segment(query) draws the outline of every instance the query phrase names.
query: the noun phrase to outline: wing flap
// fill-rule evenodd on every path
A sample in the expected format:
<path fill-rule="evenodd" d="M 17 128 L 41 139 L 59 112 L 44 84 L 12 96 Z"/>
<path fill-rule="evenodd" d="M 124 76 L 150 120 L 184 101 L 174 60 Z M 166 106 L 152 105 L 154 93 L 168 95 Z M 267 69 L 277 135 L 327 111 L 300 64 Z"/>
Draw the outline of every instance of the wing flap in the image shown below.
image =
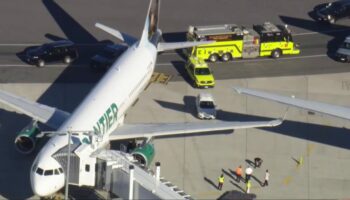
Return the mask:
<path fill-rule="evenodd" d="M 32 102 L 21 97 L 2 91 L 0 91 L 0 102 L 5 104 L 36 120 L 42 123 L 46 124 L 52 128 L 56 129 L 60 127 L 60 126 L 70 115 L 70 114 L 64 111 L 35 102 Z"/>
<path fill-rule="evenodd" d="M 220 131 L 229 130 L 250 128 L 265 127 L 272 127 L 280 125 L 282 121 L 278 119 L 277 120 L 265 121 L 238 122 L 226 122 L 222 121 L 208 122 L 198 122 L 176 123 L 167 123 L 145 124 L 126 124 L 121 127 L 117 128 L 110 136 L 110 140 L 117 140 L 133 138 L 147 138 L 161 136 L 187 135 L 191 134 L 206 133 L 216 131 Z"/>

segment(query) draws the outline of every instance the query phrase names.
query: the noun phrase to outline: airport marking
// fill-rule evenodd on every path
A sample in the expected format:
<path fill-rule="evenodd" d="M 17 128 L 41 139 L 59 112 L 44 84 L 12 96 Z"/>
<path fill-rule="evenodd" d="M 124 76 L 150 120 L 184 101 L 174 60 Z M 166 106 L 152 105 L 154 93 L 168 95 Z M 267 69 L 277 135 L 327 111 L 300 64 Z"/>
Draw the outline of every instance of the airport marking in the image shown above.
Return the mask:
<path fill-rule="evenodd" d="M 3 67 L 3 68 L 10 67 L 26 67 L 30 68 L 28 67 L 39 68 L 34 65 L 22 64 L 0 64 L 0 68 Z M 43 68 L 49 67 L 52 68 L 52 67 L 57 68 L 65 68 L 69 66 L 70 67 L 85 67 L 88 65 L 69 65 L 60 64 L 56 65 L 47 65 L 44 67 Z"/>
<path fill-rule="evenodd" d="M 333 30 L 322 31 L 316 32 L 317 31 L 312 32 L 308 32 L 300 33 L 293 34 L 291 35 L 296 36 L 311 35 L 319 34 L 322 33 L 320 34 L 325 33 L 333 33 L 338 32 L 349 31 L 350 29 L 350 28 L 346 28 L 348 29 Z"/>
<path fill-rule="evenodd" d="M 276 62 L 274 61 L 287 60 L 293 60 L 302 59 L 315 58 L 326 57 L 329 55 L 323 54 L 319 54 L 315 55 L 298 56 L 294 57 L 285 57 L 277 59 L 273 59 L 269 58 L 261 59 L 243 60 L 235 60 L 227 63 L 243 63 L 247 62 L 271 61 Z M 0 64 L 0 67 L 33 67 L 33 65 L 19 64 Z M 74 66 L 61 64 L 57 65 L 47 65 L 47 67 L 65 68 L 66 67 L 70 66 L 71 67 L 85 67 L 88 65 L 72 65 Z M 169 62 L 170 63 L 156 63 L 156 66 L 173 66 L 173 64 Z M 214 64 L 228 64 L 225 62 L 218 62 Z M 45 65 L 44 69 L 46 67 Z"/>

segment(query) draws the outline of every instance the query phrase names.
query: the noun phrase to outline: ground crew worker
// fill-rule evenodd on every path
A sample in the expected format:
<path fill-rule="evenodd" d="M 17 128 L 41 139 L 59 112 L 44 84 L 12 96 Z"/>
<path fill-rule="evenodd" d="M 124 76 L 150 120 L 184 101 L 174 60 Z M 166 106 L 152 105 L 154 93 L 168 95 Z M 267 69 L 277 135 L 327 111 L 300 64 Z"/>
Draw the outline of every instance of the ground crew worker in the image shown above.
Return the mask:
<path fill-rule="evenodd" d="M 246 168 L 245 173 L 246 183 L 249 181 L 253 172 L 253 169 L 249 166 L 250 167 Z"/>
<path fill-rule="evenodd" d="M 242 169 L 241 165 L 235 169 L 235 170 L 236 177 L 238 184 L 242 178 Z"/>
<path fill-rule="evenodd" d="M 218 182 L 218 189 L 221 190 L 224 183 L 224 176 L 222 173 L 218 180 L 219 184 Z"/>
<path fill-rule="evenodd" d="M 263 161 L 260 157 L 256 157 L 255 159 L 254 157 L 254 167 L 257 168 L 258 166 L 258 169 L 261 165 Z"/>
<path fill-rule="evenodd" d="M 246 186 L 246 193 L 249 194 L 250 192 L 251 185 L 251 181 L 249 181 L 251 180 L 247 181 Z"/>
<path fill-rule="evenodd" d="M 270 175 L 268 171 L 269 170 L 266 170 L 264 183 L 263 184 L 262 186 L 265 187 L 263 186 L 268 186 L 269 177 Z"/>

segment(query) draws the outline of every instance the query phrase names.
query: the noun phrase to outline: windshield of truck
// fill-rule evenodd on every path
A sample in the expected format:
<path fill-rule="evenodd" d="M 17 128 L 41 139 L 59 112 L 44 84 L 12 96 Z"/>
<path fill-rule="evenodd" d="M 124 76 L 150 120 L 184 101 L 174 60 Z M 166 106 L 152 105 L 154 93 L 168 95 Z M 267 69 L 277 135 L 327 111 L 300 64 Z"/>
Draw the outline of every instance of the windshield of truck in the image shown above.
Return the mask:
<path fill-rule="evenodd" d="M 213 109 L 215 107 L 213 102 L 211 101 L 201 101 L 200 103 L 200 107 L 204 109 Z"/>
<path fill-rule="evenodd" d="M 196 68 L 195 70 L 195 74 L 198 75 L 210 75 L 211 74 L 209 69 L 207 68 Z"/>

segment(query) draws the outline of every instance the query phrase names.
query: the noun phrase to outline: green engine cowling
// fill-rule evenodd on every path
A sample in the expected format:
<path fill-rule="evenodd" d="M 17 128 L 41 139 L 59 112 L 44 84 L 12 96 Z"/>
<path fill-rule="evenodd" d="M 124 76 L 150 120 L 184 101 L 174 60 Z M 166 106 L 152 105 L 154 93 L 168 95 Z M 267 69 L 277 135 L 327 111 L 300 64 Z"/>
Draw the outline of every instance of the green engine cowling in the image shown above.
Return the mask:
<path fill-rule="evenodd" d="M 147 167 L 149 166 L 153 159 L 155 155 L 154 145 L 151 143 L 146 143 L 145 145 L 138 147 L 131 152 L 131 153 L 136 160 L 137 160 L 143 165 Z"/>
<path fill-rule="evenodd" d="M 19 132 L 15 140 L 15 145 L 18 151 L 24 154 L 28 154 L 32 152 L 35 148 L 37 139 L 36 137 L 41 131 L 38 126 L 36 121 L 33 121 L 30 123 Z"/>

